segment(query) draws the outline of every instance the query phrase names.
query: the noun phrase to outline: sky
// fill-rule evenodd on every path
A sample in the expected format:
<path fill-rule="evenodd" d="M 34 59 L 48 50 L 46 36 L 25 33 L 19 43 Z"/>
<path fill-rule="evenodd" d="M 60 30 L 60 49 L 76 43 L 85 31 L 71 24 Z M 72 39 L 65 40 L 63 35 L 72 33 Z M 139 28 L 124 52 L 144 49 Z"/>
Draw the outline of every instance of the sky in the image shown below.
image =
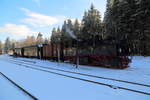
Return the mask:
<path fill-rule="evenodd" d="M 84 12 L 84 11 L 89 9 L 91 4 L 93 3 L 97 9 L 101 12 L 102 18 L 104 15 L 104 14 L 106 7 L 106 0 L 0 0 L 0 40 L 4 42 L 4 40 L 8 37 L 15 40 L 20 40 L 24 39 L 28 36 L 38 36 L 36 35 L 40 32 L 42 33 L 44 37 L 48 38 L 50 37 L 52 28 L 57 27 L 61 27 L 64 21 L 64 20 L 69 19 L 75 20 L 77 17 L 80 21 L 82 19 Z"/>

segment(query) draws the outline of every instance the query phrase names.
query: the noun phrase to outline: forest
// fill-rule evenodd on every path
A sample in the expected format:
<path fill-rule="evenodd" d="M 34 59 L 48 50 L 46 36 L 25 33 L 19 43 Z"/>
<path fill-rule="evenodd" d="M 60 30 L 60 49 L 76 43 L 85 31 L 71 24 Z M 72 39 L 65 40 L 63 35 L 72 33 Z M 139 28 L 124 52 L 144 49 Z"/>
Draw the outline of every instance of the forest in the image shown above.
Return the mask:
<path fill-rule="evenodd" d="M 42 34 L 42 33 L 39 32 L 37 36 L 28 36 L 26 39 L 18 41 L 12 40 L 8 37 L 7 39 L 6 37 L 5 43 L 0 42 L 0 49 L 4 49 L 4 51 L 18 47 L 28 46 L 31 45 L 44 44 L 55 43 L 62 44 L 67 47 L 73 47 L 77 45 L 77 42 L 79 42 L 79 47 L 82 47 L 87 45 L 94 49 L 96 47 L 95 46 L 99 45 L 104 42 L 117 44 L 123 47 L 127 51 L 125 55 L 131 55 L 131 56 L 135 55 L 150 56 L 150 0 L 107 0 L 107 3 L 105 15 L 103 19 L 101 17 L 101 12 L 97 10 L 93 4 L 91 4 L 91 6 L 88 10 L 84 12 L 84 15 L 81 21 L 77 19 L 74 21 L 70 20 L 72 19 L 65 20 L 62 26 L 53 28 L 52 32 L 51 33 L 48 38 L 44 38 Z"/>

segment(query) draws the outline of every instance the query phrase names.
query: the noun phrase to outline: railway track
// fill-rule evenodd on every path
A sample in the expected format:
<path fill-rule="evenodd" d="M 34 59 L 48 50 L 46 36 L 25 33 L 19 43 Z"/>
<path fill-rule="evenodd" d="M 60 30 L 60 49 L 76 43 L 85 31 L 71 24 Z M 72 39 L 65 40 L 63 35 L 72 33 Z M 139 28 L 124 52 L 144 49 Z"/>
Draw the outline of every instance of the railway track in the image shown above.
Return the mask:
<path fill-rule="evenodd" d="M 55 69 L 56 70 L 54 71 L 54 69 L 52 69 L 46 70 L 46 68 L 41 68 L 44 66 L 40 66 L 40 67 L 36 65 L 32 65 L 27 63 L 25 63 L 18 61 L 10 60 L 12 61 L 6 61 L 20 66 L 24 66 L 24 67 L 40 71 L 49 73 L 57 75 L 66 77 L 79 80 L 95 84 L 100 85 L 106 86 L 114 89 L 118 89 L 125 90 L 137 93 L 148 95 L 150 95 L 150 93 L 149 92 L 145 92 L 140 90 L 132 89 L 121 86 L 118 86 L 110 84 L 103 82 L 96 81 L 94 80 L 90 80 L 89 78 L 85 78 L 77 77 L 72 75 L 68 75 L 63 73 L 60 73 L 60 69 L 58 70 Z M 84 74 L 81 73 L 79 74 L 83 76 Z M 150 86 L 144 85 L 146 87 L 148 87 Z M 74 74 L 76 73 L 77 74 L 76 72 L 71 73 Z M 88 75 L 88 77 L 91 77 L 87 74 L 85 75 Z M 129 82 L 129 84 L 132 84 L 132 83 Z M 134 84 L 134 85 L 138 85 L 136 84 Z M 105 79 L 107 80 L 106 77 Z M 143 85 L 139 85 L 142 86 L 143 86 Z M 55 71 L 57 71 L 56 73 Z"/>
<path fill-rule="evenodd" d="M 40 100 L 38 99 L 27 91 L 20 86 L 12 80 L 6 76 L 6 75 L 1 72 L 0 71 L 0 75 L 10 82 L 11 83 L 20 90 L 26 95 L 33 99 L 34 100 Z"/>
<path fill-rule="evenodd" d="M 75 74 L 80 75 L 91 77 L 98 78 L 99 79 L 103 79 L 115 81 L 125 83 L 137 85 L 148 87 L 150 87 L 150 85 L 146 84 L 139 83 L 128 81 L 122 80 L 111 78 L 98 76 L 89 74 L 82 73 L 70 71 L 62 70 L 64 69 L 53 68 L 42 66 L 29 63 L 26 63 L 26 61 L 24 62 L 18 61 L 20 60 L 13 59 L 11 60 L 16 61 L 20 63 L 28 64 L 29 65 L 38 67 L 47 69 L 59 71 L 64 72 L 71 73 Z"/>
<path fill-rule="evenodd" d="M 20 60 L 22 61 L 31 63 L 35 64 L 37 62 L 33 61 L 25 60 Z"/>

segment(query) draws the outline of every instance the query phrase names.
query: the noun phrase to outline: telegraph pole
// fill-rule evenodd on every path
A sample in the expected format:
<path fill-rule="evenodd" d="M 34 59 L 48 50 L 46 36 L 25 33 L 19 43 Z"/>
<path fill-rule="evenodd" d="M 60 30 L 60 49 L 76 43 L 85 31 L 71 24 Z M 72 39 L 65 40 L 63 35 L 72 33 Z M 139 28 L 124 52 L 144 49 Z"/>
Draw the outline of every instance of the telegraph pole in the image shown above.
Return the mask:
<path fill-rule="evenodd" d="M 79 64 L 79 55 L 78 51 L 79 45 L 78 44 L 78 40 L 75 41 L 77 41 L 76 52 L 76 68 L 78 68 Z"/>

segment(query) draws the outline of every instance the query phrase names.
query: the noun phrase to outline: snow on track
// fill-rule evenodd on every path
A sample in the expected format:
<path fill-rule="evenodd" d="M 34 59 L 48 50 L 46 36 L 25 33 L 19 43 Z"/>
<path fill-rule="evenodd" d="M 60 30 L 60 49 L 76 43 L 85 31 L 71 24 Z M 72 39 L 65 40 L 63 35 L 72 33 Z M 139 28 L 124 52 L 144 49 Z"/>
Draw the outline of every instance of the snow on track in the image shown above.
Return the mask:
<path fill-rule="evenodd" d="M 105 86 L 97 85 L 96 85 L 92 83 L 88 83 L 83 81 L 67 78 L 65 78 L 65 77 L 52 74 L 39 71 L 27 68 L 17 65 L 5 62 L 1 60 L 0 61 L 0 71 L 7 75 L 8 76 L 18 84 L 25 89 L 41 100 L 97 100 L 101 99 L 108 100 L 149 100 L 150 98 L 150 96 L 142 94 L 140 94 L 124 90 L 110 88 Z M 82 69 L 71 69 L 74 70 L 79 71 Z M 108 72 L 106 68 L 107 75 L 108 74 L 113 74 Z M 93 74 L 95 70 L 87 70 L 93 72 Z M 101 72 L 99 69 L 97 72 L 99 71 L 99 73 Z M 3 58 L 7 58 L 5 57 L 0 57 Z M 42 65 L 42 64 L 43 63 L 39 64 Z M 64 68 L 63 65 L 62 68 Z M 83 67 L 82 71 L 84 69 Z M 112 71 L 109 69 L 108 69 L 108 70 Z"/>
<path fill-rule="evenodd" d="M 52 62 L 51 62 L 43 60 L 36 59 L 22 58 L 14 58 L 17 60 L 24 60 L 28 61 L 37 62 L 34 64 L 38 65 L 52 68 L 58 68 L 70 71 L 85 73 L 97 76 L 107 77 L 110 78 L 119 79 L 127 81 L 131 81 L 136 83 L 149 84 L 150 86 L 150 64 L 149 60 L 150 62 L 150 57 L 144 57 L 137 56 L 133 57 L 133 60 L 131 64 L 130 63 L 130 67 L 124 70 L 120 70 L 103 68 L 99 68 L 92 66 L 88 67 L 90 66 L 82 66 L 81 64 L 77 70 L 73 64 L 60 63 Z M 11 58 L 12 60 L 12 57 L 5 56 L 4 58 L 6 59 L 10 59 Z"/>
<path fill-rule="evenodd" d="M 30 68 L 36 70 L 44 71 L 45 72 L 52 73 L 58 75 L 67 77 L 76 79 L 89 82 L 97 84 L 106 86 L 117 89 L 121 89 L 125 90 L 139 93 L 143 94 L 150 95 L 150 85 L 138 84 L 137 82 L 136 84 L 132 82 L 125 82 L 115 81 L 111 79 L 112 80 L 105 78 L 95 77 L 91 77 L 91 75 L 90 75 L 79 73 L 72 72 L 58 69 L 52 69 L 48 68 L 41 66 L 34 65 L 29 63 L 26 63 L 14 60 L 10 60 L 9 62 L 25 67 Z M 46 70 L 44 69 L 46 68 Z M 14 62 L 11 62 L 12 61 Z"/>

